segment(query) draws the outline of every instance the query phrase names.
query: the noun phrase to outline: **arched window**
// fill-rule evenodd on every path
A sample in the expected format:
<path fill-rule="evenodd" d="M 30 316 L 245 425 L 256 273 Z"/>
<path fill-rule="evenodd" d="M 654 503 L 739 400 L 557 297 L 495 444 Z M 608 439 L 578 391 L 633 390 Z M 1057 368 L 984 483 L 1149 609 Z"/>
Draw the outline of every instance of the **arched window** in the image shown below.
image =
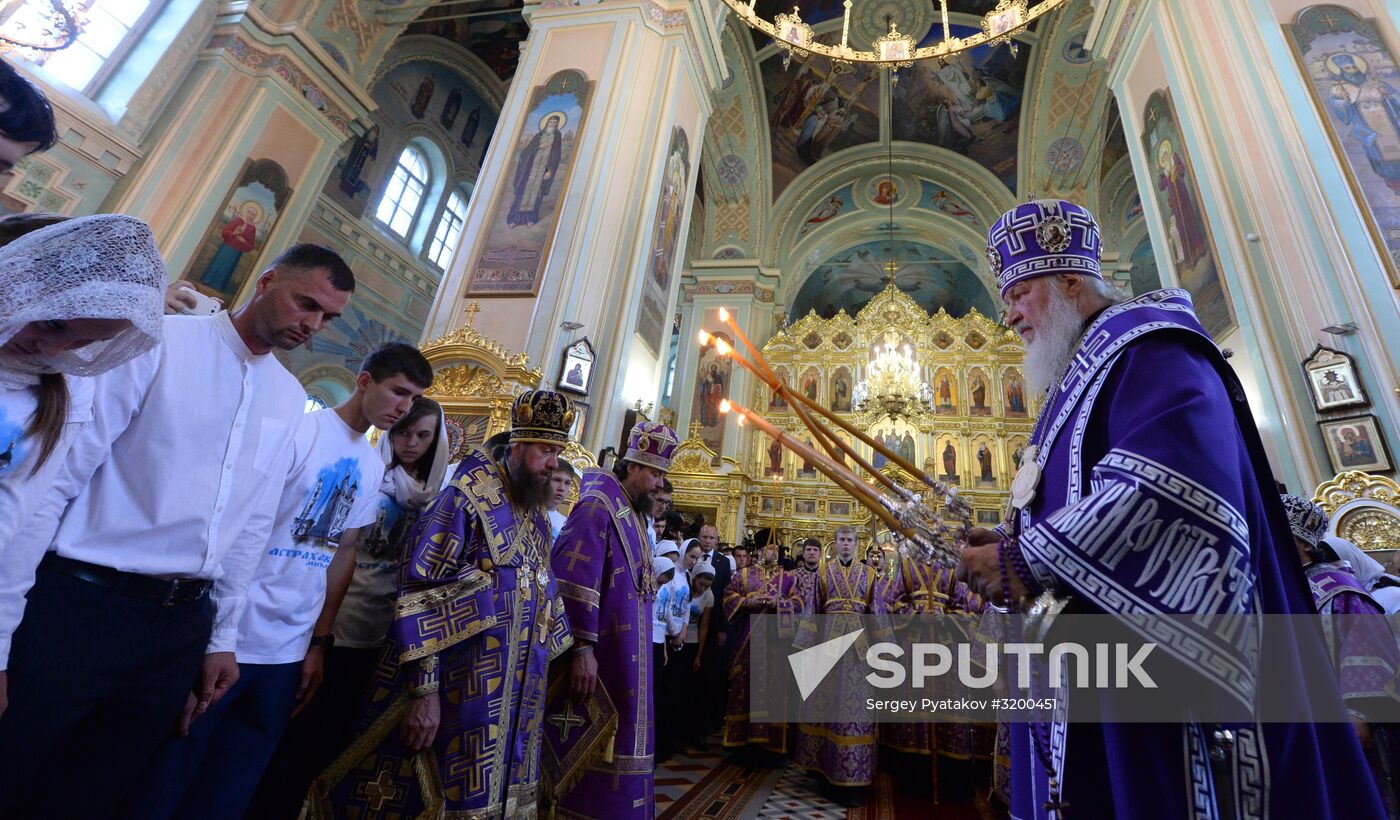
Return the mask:
<path fill-rule="evenodd" d="M 428 258 L 431 263 L 441 270 L 445 270 L 455 253 L 465 220 L 467 200 L 461 191 L 453 191 L 450 195 L 439 219 L 430 244 Z"/>
<path fill-rule="evenodd" d="M 427 161 L 423 153 L 410 145 L 400 154 L 393 174 L 383 193 L 375 214 L 377 220 L 387 225 L 396 235 L 408 239 L 429 181 Z"/>
<path fill-rule="evenodd" d="M 66 48 L 55 52 L 40 52 L 30 61 L 43 67 L 50 76 L 76 90 L 90 93 L 127 53 L 154 16 L 160 3 L 154 3 L 149 0 L 84 0 L 77 4 L 81 15 L 88 19 L 77 39 Z M 22 41 L 35 41 L 43 37 L 35 33 L 47 30 L 53 7 L 50 0 L 27 0 L 0 27 L 7 35 Z"/>

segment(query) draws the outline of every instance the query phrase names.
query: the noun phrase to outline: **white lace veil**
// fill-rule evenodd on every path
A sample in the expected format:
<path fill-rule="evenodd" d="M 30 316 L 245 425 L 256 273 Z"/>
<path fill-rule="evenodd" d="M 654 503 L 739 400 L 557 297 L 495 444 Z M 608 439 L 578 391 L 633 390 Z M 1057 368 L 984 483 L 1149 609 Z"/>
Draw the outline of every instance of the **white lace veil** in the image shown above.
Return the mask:
<path fill-rule="evenodd" d="M 132 325 L 111 339 L 49 356 L 19 356 L 0 351 L 0 382 L 18 385 L 35 383 L 38 374 L 53 372 L 85 376 L 100 374 L 154 347 L 162 338 L 163 294 L 167 281 L 165 267 L 149 227 L 139 219 L 121 214 L 105 214 L 72 219 L 29 233 L 0 248 L 0 347 L 6 343 L 29 322 L 94 318 L 128 320 Z"/>

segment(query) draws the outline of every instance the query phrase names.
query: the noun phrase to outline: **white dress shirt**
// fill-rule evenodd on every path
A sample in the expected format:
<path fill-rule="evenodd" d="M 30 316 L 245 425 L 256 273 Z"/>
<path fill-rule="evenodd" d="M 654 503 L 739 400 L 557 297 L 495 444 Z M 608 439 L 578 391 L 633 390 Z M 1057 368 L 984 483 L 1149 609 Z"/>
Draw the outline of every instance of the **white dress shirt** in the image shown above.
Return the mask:
<path fill-rule="evenodd" d="M 293 433 L 304 412 L 305 394 L 297 380 L 270 354 L 254 355 L 241 339 L 225 312 L 211 317 L 165 316 L 165 341 L 158 347 L 94 379 L 93 417 L 74 440 L 55 486 L 0 568 L 0 661 L 7 661 L 10 639 L 23 614 L 24 596 L 33 583 L 34 569 L 46 548 L 68 558 L 150 576 L 214 579 L 215 622 L 208 651 L 233 651 L 248 584 L 269 537 L 283 485 L 291 465 Z"/>

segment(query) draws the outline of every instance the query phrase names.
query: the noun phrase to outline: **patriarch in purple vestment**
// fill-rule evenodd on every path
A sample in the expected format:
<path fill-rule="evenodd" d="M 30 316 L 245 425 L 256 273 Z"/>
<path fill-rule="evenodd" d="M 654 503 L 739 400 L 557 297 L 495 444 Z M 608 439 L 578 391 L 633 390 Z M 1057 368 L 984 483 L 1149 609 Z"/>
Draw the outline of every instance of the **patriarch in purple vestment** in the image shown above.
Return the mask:
<path fill-rule="evenodd" d="M 651 609 L 657 590 L 646 517 L 663 482 L 679 442 L 673 430 L 658 423 L 640 422 L 630 431 L 628 448 L 613 470 L 589 469 L 582 473 L 579 498 L 555 542 L 552 560 L 576 643 L 572 657 L 561 660 L 571 681 L 565 696 L 547 706 L 548 742 L 561 760 L 576 765 L 578 772 L 556 788 L 562 792 L 556 810 L 559 817 L 650 818 L 654 812 L 654 722 Z M 592 697 L 597 687 L 606 693 L 616 711 L 616 731 L 610 740 L 604 735 L 598 751 L 578 748 L 578 743 L 598 741 L 581 727 L 589 718 L 575 712 L 575 704 Z"/>
<path fill-rule="evenodd" d="M 1358 577 L 1324 539 L 1329 517 L 1316 503 L 1296 495 L 1285 494 L 1281 497 L 1318 612 L 1325 618 L 1324 634 L 1347 712 L 1363 742 L 1372 773 L 1391 817 L 1400 816 L 1393 782 L 1397 763 L 1395 726 L 1374 720 L 1376 709 L 1394 705 L 1400 658 L 1395 636 L 1380 604 L 1368 593 Z"/>
<path fill-rule="evenodd" d="M 1012 725 L 1012 816 L 1016 818 L 1179 817 L 1382 817 L 1382 806 L 1352 727 L 1331 720 L 1342 712 L 1340 695 L 1330 681 L 1305 680 L 1304 670 L 1328 663 L 1321 631 L 1297 626 L 1286 636 L 1289 650 L 1251 640 L 1253 631 L 1221 628 L 1236 614 L 1312 614 L 1315 610 L 1260 439 L 1239 381 L 1196 317 L 1188 292 L 1159 290 L 1129 299 L 1101 279 L 1099 224 L 1084 207 L 1056 199 L 1020 204 L 1000 217 L 989 232 L 987 258 L 1007 306 L 1007 323 L 1027 341 L 1026 382 L 1032 393 L 1046 396 L 1013 490 L 1013 517 L 995 530 L 973 529 L 959 569 L 973 588 L 997 602 L 1021 606 L 1034 599 L 1036 611 L 1110 614 L 1199 679 L 1202 695 L 1256 715 L 1261 693 L 1295 706 L 1296 723 L 1131 723 L 1113 690 L 1077 690 L 1049 721 Z M 1076 702 L 1090 702 L 1102 723 L 1072 722 Z"/>
<path fill-rule="evenodd" d="M 825 562 L 817 577 L 811 610 L 815 615 L 837 616 L 820 619 L 803 619 L 793 644 L 799 649 L 806 649 L 862 628 L 859 615 L 889 613 L 888 587 L 881 584 L 875 568 L 856 559 L 856 534 L 854 528 L 842 525 L 835 532 L 836 558 Z M 874 779 L 877 756 L 876 729 L 874 722 L 849 721 L 840 723 L 799 724 L 794 761 L 799 768 L 821 775 L 830 786 L 850 788 L 868 786 Z M 840 699 L 858 691 L 860 673 L 856 665 L 846 664 L 811 696 L 810 707 L 814 713 L 834 713 Z M 869 643 L 865 634 L 857 640 L 855 651 L 863 655 Z"/>
<path fill-rule="evenodd" d="M 544 514 L 552 476 L 575 414 L 565 395 L 549 391 L 525 391 L 514 401 L 509 447 L 500 459 L 477 447 L 466 453 L 450 485 L 424 510 L 414 528 L 399 572 L 399 592 L 389 644 L 375 676 L 363 734 L 313 784 L 306 803 L 311 817 L 402 818 L 434 816 L 485 818 L 534 818 L 538 801 L 541 717 L 549 662 L 572 643 L 563 600 L 549 567 L 551 529 Z"/>
<path fill-rule="evenodd" d="M 752 615 L 765 613 L 792 616 L 805 612 L 808 600 L 804 597 L 797 572 L 785 571 L 778 562 L 776 545 L 769 544 L 763 548 L 759 561 L 738 570 L 726 588 L 723 600 L 726 616 L 734 631 L 734 654 L 728 673 L 728 697 L 723 738 L 724 746 L 730 748 L 755 747 L 774 754 L 786 754 L 788 750 L 788 728 L 786 724 L 765 722 L 763 714 L 751 715 L 750 688 L 754 680 L 770 680 L 766 669 L 755 669 L 752 664 L 766 662 L 763 652 L 751 658 L 749 649 L 754 625 Z"/>

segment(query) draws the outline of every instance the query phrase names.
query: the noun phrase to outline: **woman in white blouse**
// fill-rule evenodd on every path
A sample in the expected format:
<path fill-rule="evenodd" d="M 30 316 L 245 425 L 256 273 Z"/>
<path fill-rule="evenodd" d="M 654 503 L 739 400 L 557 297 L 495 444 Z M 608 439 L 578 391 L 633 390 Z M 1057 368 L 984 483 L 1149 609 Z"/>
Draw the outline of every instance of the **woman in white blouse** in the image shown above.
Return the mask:
<path fill-rule="evenodd" d="M 165 267 L 148 225 L 132 216 L 109 214 L 67 220 L 22 235 L 0 249 L 0 550 L 23 524 L 50 487 L 77 428 L 90 415 L 91 383 L 82 377 L 100 374 L 154 347 L 162 338 L 163 295 L 167 283 Z"/>

